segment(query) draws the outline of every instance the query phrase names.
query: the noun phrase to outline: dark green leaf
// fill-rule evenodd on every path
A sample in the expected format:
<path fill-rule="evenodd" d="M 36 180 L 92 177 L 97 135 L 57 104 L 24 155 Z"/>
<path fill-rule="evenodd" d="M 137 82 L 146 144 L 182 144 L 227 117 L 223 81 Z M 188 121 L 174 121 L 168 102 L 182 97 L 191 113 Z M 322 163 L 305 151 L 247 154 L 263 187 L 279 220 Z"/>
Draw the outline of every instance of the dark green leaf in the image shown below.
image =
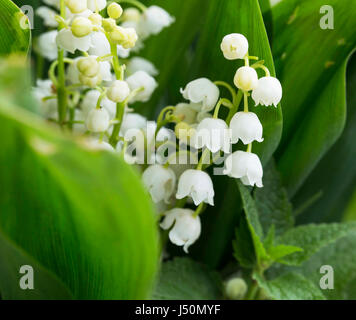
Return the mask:
<path fill-rule="evenodd" d="M 211 271 L 201 264 L 187 258 L 176 258 L 172 261 L 163 263 L 158 283 L 154 291 L 152 298 L 158 300 L 214 300 L 222 298 L 222 283 L 217 273 Z"/>

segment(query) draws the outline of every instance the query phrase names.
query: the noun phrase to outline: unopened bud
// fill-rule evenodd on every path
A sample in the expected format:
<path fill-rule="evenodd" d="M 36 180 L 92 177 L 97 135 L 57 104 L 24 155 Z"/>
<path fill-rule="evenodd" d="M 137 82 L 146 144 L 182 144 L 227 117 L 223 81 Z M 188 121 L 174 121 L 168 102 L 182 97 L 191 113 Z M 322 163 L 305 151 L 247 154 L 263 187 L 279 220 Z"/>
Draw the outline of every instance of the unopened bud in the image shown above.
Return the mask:
<path fill-rule="evenodd" d="M 79 75 L 79 79 L 82 84 L 91 88 L 95 88 L 96 87 L 102 82 L 102 78 L 100 74 L 100 72 L 97 76 L 93 77 L 88 77 L 84 75 L 82 73 Z"/>
<path fill-rule="evenodd" d="M 93 77 L 97 76 L 100 71 L 100 65 L 96 58 L 94 57 L 84 57 L 86 58 L 81 58 L 77 63 L 77 67 L 80 73 L 87 77 Z"/>
<path fill-rule="evenodd" d="M 243 299 L 246 293 L 248 288 L 246 282 L 241 278 L 233 278 L 226 283 L 225 288 L 225 293 L 227 298 L 231 300 L 239 300 Z"/>
<path fill-rule="evenodd" d="M 117 80 L 116 81 L 115 80 L 109 89 L 108 88 L 107 97 L 112 101 L 118 103 L 120 103 L 127 99 L 130 93 L 130 89 L 126 81 Z"/>
<path fill-rule="evenodd" d="M 107 19 L 103 19 L 102 24 L 103 27 L 106 32 L 111 32 L 117 27 L 116 22 L 114 19 L 108 18 Z"/>
<path fill-rule="evenodd" d="M 114 2 L 109 5 L 107 9 L 107 12 L 110 18 L 115 19 L 115 20 L 120 18 L 123 12 L 123 11 L 122 7 L 118 4 Z"/>
<path fill-rule="evenodd" d="M 94 13 L 90 15 L 88 19 L 91 21 L 93 25 L 100 26 L 102 25 L 102 20 L 103 20 L 101 15 L 96 13 Z"/>
<path fill-rule="evenodd" d="M 87 18 L 82 17 L 78 17 L 74 19 L 74 20 L 71 27 L 71 30 L 74 36 L 79 37 L 84 37 L 88 35 L 92 32 L 93 28 L 92 22 Z"/>
<path fill-rule="evenodd" d="M 81 13 L 86 10 L 87 10 L 87 0 L 66 0 L 65 3 L 66 5 L 73 14 L 77 14 Z"/>

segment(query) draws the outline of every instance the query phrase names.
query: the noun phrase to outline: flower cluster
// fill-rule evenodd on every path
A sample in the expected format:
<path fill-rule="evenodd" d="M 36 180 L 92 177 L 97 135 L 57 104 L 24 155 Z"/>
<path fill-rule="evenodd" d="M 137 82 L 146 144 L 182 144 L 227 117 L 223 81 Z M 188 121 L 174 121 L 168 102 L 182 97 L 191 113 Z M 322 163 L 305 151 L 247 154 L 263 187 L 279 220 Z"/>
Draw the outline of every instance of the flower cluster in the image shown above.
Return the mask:
<path fill-rule="evenodd" d="M 244 65 L 237 69 L 233 82 L 235 87 L 223 81 L 212 81 L 206 78 L 195 79 L 180 90 L 184 101 L 176 105 L 163 108 L 156 121 L 150 121 L 132 110 L 136 102 L 147 102 L 158 85 L 154 77 L 159 73 L 149 61 L 139 57 L 128 58 L 136 54 L 150 35 L 155 35 L 173 23 L 174 19 L 164 10 L 156 6 L 146 7 L 137 0 L 123 0 L 109 3 L 105 0 L 44 0 L 49 7 L 40 7 L 37 12 L 44 20 L 45 25 L 52 29 L 39 37 L 36 48 L 38 53 L 51 62 L 48 79 L 38 80 L 34 93 L 40 102 L 42 114 L 48 119 L 75 133 L 87 136 L 91 148 L 111 151 L 124 157 L 126 161 L 139 167 L 142 171 L 142 180 L 158 210 L 161 228 L 168 231 L 168 236 L 171 242 L 184 248 L 184 252 L 199 238 L 201 231 L 200 216 L 208 205 L 213 206 L 215 193 L 212 179 L 207 169 L 222 159 L 221 174 L 240 179 L 244 185 L 262 187 L 263 169 L 258 155 L 252 152 L 252 143 L 263 143 L 263 126 L 257 115 L 249 110 L 249 99 L 253 100 L 256 105 L 277 106 L 282 97 L 282 88 L 279 81 L 273 77 L 262 60 L 250 65 L 250 61 L 259 59 L 249 55 L 249 42 L 242 34 L 231 34 L 224 37 L 220 46 L 224 56 L 228 60 L 242 59 Z M 232 99 L 222 97 L 220 87 L 228 89 Z M 220 108 L 227 107 L 226 117 L 221 117 Z M 257 69 L 262 70 L 266 76 L 259 78 Z M 121 7 L 124 2 L 134 6 L 125 9 Z M 243 100 L 243 110 L 238 110 Z M 238 150 L 244 144 L 246 149 Z"/>

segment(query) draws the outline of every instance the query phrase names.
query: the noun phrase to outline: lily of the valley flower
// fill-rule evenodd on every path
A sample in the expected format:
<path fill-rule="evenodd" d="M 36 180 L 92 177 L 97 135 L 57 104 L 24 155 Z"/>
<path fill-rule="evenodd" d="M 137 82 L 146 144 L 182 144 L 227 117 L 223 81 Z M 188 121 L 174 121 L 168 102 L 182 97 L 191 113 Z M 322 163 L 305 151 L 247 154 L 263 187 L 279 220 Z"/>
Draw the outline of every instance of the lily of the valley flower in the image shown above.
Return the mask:
<path fill-rule="evenodd" d="M 110 54 L 110 44 L 106 37 L 104 33 L 100 32 L 94 32 L 91 34 L 92 38 L 92 44 L 90 48 L 89 49 L 89 53 L 90 55 L 99 56 L 104 56 Z"/>
<path fill-rule="evenodd" d="M 191 104 L 185 103 L 179 103 L 175 108 L 173 114 L 176 116 L 181 118 L 185 123 L 189 124 L 193 124 L 197 122 L 197 115 L 198 113 Z"/>
<path fill-rule="evenodd" d="M 112 101 L 118 103 L 125 101 L 128 97 L 130 93 L 130 89 L 126 81 L 117 80 L 113 82 L 109 88 L 107 93 L 107 97 Z"/>
<path fill-rule="evenodd" d="M 51 61 L 56 60 L 58 56 L 58 49 L 56 44 L 56 40 L 58 33 L 55 29 L 54 31 L 50 31 L 42 34 L 39 36 L 37 45 L 37 49 L 40 55 L 46 58 Z"/>
<path fill-rule="evenodd" d="M 57 113 L 57 105 L 58 107 L 57 98 L 53 99 L 43 100 L 43 98 L 47 97 L 52 96 L 54 95 L 53 88 L 53 84 L 51 80 L 37 80 L 36 84 L 36 88 L 35 86 L 32 91 L 34 96 L 38 102 L 40 107 L 40 113 L 46 117 L 55 117 Z"/>
<path fill-rule="evenodd" d="M 116 20 L 120 18 L 123 12 L 123 11 L 122 7 L 118 4 L 114 2 L 107 7 L 107 12 L 110 18 L 114 19 Z"/>
<path fill-rule="evenodd" d="M 158 75 L 158 71 L 154 65 L 149 61 L 143 58 L 139 57 L 134 57 L 128 62 L 127 67 L 127 71 L 129 74 L 133 74 L 136 72 L 141 70 L 144 71 L 151 76 L 156 76 Z"/>
<path fill-rule="evenodd" d="M 248 152 L 240 151 L 236 151 L 228 157 L 225 161 L 225 168 L 223 173 L 233 178 L 239 178 L 244 185 L 248 185 L 252 186 L 263 187 L 262 181 L 263 173 L 263 169 L 260 160 L 256 154 Z"/>
<path fill-rule="evenodd" d="M 95 109 L 99 98 L 101 94 L 98 90 L 89 90 L 85 95 L 82 101 L 81 106 L 82 112 L 83 110 L 84 115 L 88 115 L 91 110 Z M 110 100 L 106 98 L 105 98 L 101 100 L 100 106 L 104 108 L 108 111 L 111 120 L 115 117 L 116 111 L 116 103 L 115 103 Z"/>
<path fill-rule="evenodd" d="M 87 4 L 87 0 L 65 0 L 65 3 L 66 5 L 70 10 L 73 14 L 77 14 L 82 12 L 88 9 Z"/>
<path fill-rule="evenodd" d="M 87 52 L 92 45 L 92 42 L 91 35 L 89 35 L 82 37 L 78 37 L 74 36 L 71 30 L 66 28 L 61 30 L 60 30 L 57 36 L 56 41 L 58 46 L 63 49 L 73 54 L 74 54 L 76 50 L 81 50 L 79 51 Z"/>
<path fill-rule="evenodd" d="M 90 9 L 92 11 L 100 11 L 107 7 L 107 1 L 105 0 L 87 0 L 87 5 L 89 10 Z"/>
<path fill-rule="evenodd" d="M 95 133 L 100 132 L 105 132 L 109 127 L 110 123 L 110 119 L 109 114 L 106 109 L 102 108 L 98 109 L 94 109 L 90 111 L 87 117 L 86 122 L 86 126 L 88 130 Z"/>
<path fill-rule="evenodd" d="M 206 118 L 200 122 L 195 131 L 195 133 L 192 137 L 192 143 L 195 148 L 198 149 L 205 147 L 211 151 L 211 152 L 215 153 L 221 150 L 226 153 L 230 153 L 230 142 L 231 140 L 226 122 L 220 119 Z"/>
<path fill-rule="evenodd" d="M 56 21 L 55 17 L 57 14 L 57 12 L 45 6 L 41 6 L 36 10 L 36 14 L 43 19 L 43 22 L 44 26 L 48 27 L 55 28 L 58 26 L 58 22 Z"/>
<path fill-rule="evenodd" d="M 207 173 L 203 171 L 190 169 L 184 172 L 179 179 L 178 188 L 176 196 L 177 199 L 182 199 L 188 196 L 192 198 L 195 205 L 197 206 L 203 202 L 207 203 L 213 206 L 214 204 L 214 190 L 212 181 L 210 177 Z"/>
<path fill-rule="evenodd" d="M 206 78 L 200 78 L 195 80 L 188 83 L 184 90 L 181 89 L 181 92 L 184 98 L 194 103 L 201 103 L 202 107 L 201 111 L 211 111 L 215 106 L 219 98 L 220 93 L 218 87 L 212 82 Z"/>
<path fill-rule="evenodd" d="M 201 222 L 199 216 L 194 217 L 194 211 L 189 209 L 175 208 L 165 213 L 165 217 L 163 221 L 160 225 L 162 229 L 167 230 L 173 226 L 169 233 L 169 238 L 172 243 L 178 246 L 183 246 L 184 252 L 188 253 L 189 246 L 196 242 L 199 237 L 201 233 Z"/>
<path fill-rule="evenodd" d="M 144 38 L 148 37 L 150 35 L 155 35 L 159 33 L 166 27 L 170 26 L 174 22 L 174 18 L 169 15 L 165 10 L 158 6 L 153 5 L 146 9 L 141 18 L 139 24 L 139 29 Z"/>
<path fill-rule="evenodd" d="M 157 203 L 163 200 L 168 204 L 170 199 L 173 193 L 175 188 L 176 178 L 174 172 L 170 168 L 166 168 L 160 165 L 152 165 L 145 170 L 142 176 L 143 182 L 146 187 L 150 193 L 153 201 Z"/>
<path fill-rule="evenodd" d="M 130 101 L 132 103 L 137 101 L 146 102 L 149 100 L 152 94 L 158 85 L 155 79 L 145 72 L 143 71 L 137 71 L 137 72 L 127 78 L 126 80 L 132 92 L 133 91 L 137 89 L 142 88 L 142 91 L 138 92 Z"/>
<path fill-rule="evenodd" d="M 123 136 L 131 129 L 142 129 L 146 127 L 147 123 L 147 119 L 141 115 L 136 113 L 126 113 L 124 116 L 123 122 L 121 126 L 121 132 Z"/>
<path fill-rule="evenodd" d="M 273 104 L 276 108 L 282 97 L 282 87 L 278 79 L 270 76 L 259 78 L 257 87 L 252 92 L 252 98 L 257 106 L 259 104 L 263 105 L 268 106 Z"/>
<path fill-rule="evenodd" d="M 244 91 L 248 91 L 256 89 L 258 85 L 258 76 L 256 71 L 253 67 L 243 66 L 245 67 L 240 67 L 237 71 L 234 78 L 234 83 L 236 87 Z"/>
<path fill-rule="evenodd" d="M 263 128 L 261 123 L 256 114 L 251 112 L 237 112 L 233 117 L 230 123 L 230 127 L 232 135 L 232 142 L 237 143 L 240 139 L 245 145 L 251 143 L 256 140 L 256 141 L 261 142 L 265 139 L 262 138 Z"/>
<path fill-rule="evenodd" d="M 223 53 L 225 58 L 229 60 L 242 59 L 245 57 L 248 51 L 249 45 L 247 40 L 246 37 L 241 34 L 235 33 L 227 35 L 223 38 L 221 45 L 221 49 Z"/>

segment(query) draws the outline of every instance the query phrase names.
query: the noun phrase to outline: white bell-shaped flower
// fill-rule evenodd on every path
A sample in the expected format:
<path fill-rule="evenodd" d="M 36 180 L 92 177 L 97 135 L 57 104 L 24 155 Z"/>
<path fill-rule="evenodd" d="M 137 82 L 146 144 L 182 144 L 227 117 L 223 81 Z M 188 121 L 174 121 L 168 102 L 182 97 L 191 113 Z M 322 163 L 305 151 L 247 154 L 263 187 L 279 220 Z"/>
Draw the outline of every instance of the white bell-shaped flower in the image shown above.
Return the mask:
<path fill-rule="evenodd" d="M 153 202 L 157 203 L 163 200 L 168 203 L 174 191 L 176 182 L 176 178 L 174 172 L 170 168 L 166 168 L 161 165 L 152 165 L 145 170 L 142 176 L 143 182 L 146 188 L 147 188 L 151 195 Z"/>
<path fill-rule="evenodd" d="M 114 152 L 115 150 L 110 144 L 104 141 L 101 141 L 97 139 L 89 139 L 85 141 L 85 147 L 88 149 L 95 151 L 105 151 Z"/>
<path fill-rule="evenodd" d="M 233 178 L 239 178 L 244 185 L 263 187 L 262 179 L 263 175 L 263 170 L 262 165 L 259 158 L 256 154 L 248 152 L 240 151 L 236 151 L 228 157 L 225 161 L 225 168 L 223 173 Z"/>
<path fill-rule="evenodd" d="M 191 104 L 185 103 L 179 103 L 175 108 L 173 114 L 176 116 L 181 118 L 184 122 L 188 124 L 192 124 L 197 122 L 197 115 L 198 113 Z"/>
<path fill-rule="evenodd" d="M 89 49 L 89 54 L 92 55 L 101 57 L 110 54 L 111 50 L 110 49 L 110 44 L 104 33 L 100 32 L 94 32 L 91 34 L 92 38 L 92 45 Z"/>
<path fill-rule="evenodd" d="M 85 95 L 83 99 L 81 104 L 81 108 L 84 114 L 84 115 L 88 115 L 91 110 L 95 109 L 99 98 L 101 94 L 98 90 L 89 90 Z M 100 106 L 104 108 L 108 111 L 111 120 L 115 117 L 116 111 L 116 103 L 106 98 L 105 98 L 101 100 L 101 102 Z"/>
<path fill-rule="evenodd" d="M 181 89 L 181 92 L 184 98 L 194 103 L 202 103 L 202 107 L 201 111 L 211 111 L 215 106 L 219 98 L 220 93 L 218 87 L 212 82 L 206 78 L 200 78 L 195 80 L 188 83 L 184 90 Z"/>
<path fill-rule="evenodd" d="M 82 12 L 88 9 L 87 4 L 87 0 L 65 0 L 65 4 L 73 14 L 77 14 Z"/>
<path fill-rule="evenodd" d="M 100 11 L 106 8 L 107 4 L 107 1 L 105 0 L 87 0 L 87 5 L 90 10 L 95 12 L 96 11 Z"/>
<path fill-rule="evenodd" d="M 44 3 L 51 6 L 56 7 L 58 10 L 60 7 L 60 0 L 43 0 Z"/>
<path fill-rule="evenodd" d="M 165 217 L 163 221 L 160 225 L 162 229 L 167 230 L 173 226 L 169 233 L 169 238 L 172 243 L 178 246 L 183 246 L 184 252 L 188 253 L 189 246 L 196 242 L 199 237 L 201 233 L 201 222 L 199 216 L 194 217 L 194 211 L 189 209 L 175 208 L 165 213 Z"/>
<path fill-rule="evenodd" d="M 132 103 L 137 101 L 146 102 L 149 100 L 152 94 L 158 85 L 155 79 L 145 72 L 143 71 L 138 71 L 132 75 L 127 78 L 126 80 L 132 92 L 133 91 L 137 89 L 142 88 L 143 88 L 143 90 L 137 93 L 130 101 Z"/>
<path fill-rule="evenodd" d="M 45 6 L 41 6 L 37 8 L 36 13 L 37 15 L 43 19 L 43 22 L 44 26 L 52 28 L 54 28 L 58 27 L 58 23 L 55 18 L 57 14 L 57 12 Z"/>
<path fill-rule="evenodd" d="M 51 80 L 42 80 L 38 79 L 36 82 L 36 87 L 32 88 L 32 92 L 40 107 L 40 112 L 43 116 L 48 117 L 52 117 L 56 118 L 57 113 L 57 109 L 58 103 L 56 97 L 55 99 L 43 100 L 43 98 L 55 95 L 55 93 L 53 89 L 53 84 Z"/>
<path fill-rule="evenodd" d="M 234 78 L 234 83 L 236 87 L 244 91 L 248 91 L 256 89 L 258 85 L 258 76 L 256 71 L 253 67 L 243 66 L 245 67 L 240 67 L 237 71 Z"/>
<path fill-rule="evenodd" d="M 261 142 L 265 139 L 262 138 L 263 132 L 263 128 L 261 123 L 256 114 L 251 112 L 237 112 L 233 117 L 230 122 L 230 126 L 232 137 L 232 142 L 237 143 L 240 139 L 245 145 L 251 143 L 256 140 L 256 141 Z"/>
<path fill-rule="evenodd" d="M 248 41 L 244 35 L 236 33 L 231 33 L 233 34 L 226 35 L 223 39 L 221 45 L 221 49 L 223 53 L 225 58 L 229 60 L 242 59 L 245 57 L 248 51 L 249 47 Z"/>
<path fill-rule="evenodd" d="M 127 83 L 127 82 L 120 80 L 115 80 L 111 85 L 108 90 L 107 93 L 107 97 L 112 101 L 118 103 L 125 101 L 128 97 L 130 93 L 130 89 Z"/>
<path fill-rule="evenodd" d="M 142 129 L 146 127 L 147 123 L 147 119 L 141 115 L 136 113 L 126 113 L 124 116 L 123 122 L 121 126 L 121 131 L 122 135 L 124 135 L 131 129 Z"/>
<path fill-rule="evenodd" d="M 177 199 L 182 199 L 188 196 L 192 198 L 195 205 L 197 206 L 203 202 L 207 203 L 213 206 L 214 204 L 214 190 L 212 181 L 209 175 L 205 172 L 200 170 L 195 170 L 191 169 L 184 172 L 179 179 L 178 188 L 176 196 Z"/>
<path fill-rule="evenodd" d="M 139 23 L 139 28 L 140 32 L 144 38 L 150 35 L 155 35 L 159 33 L 166 27 L 170 26 L 174 22 L 174 18 L 170 16 L 168 12 L 167 12 L 162 8 L 158 6 L 153 5 L 148 8 L 143 14 Z"/>
<path fill-rule="evenodd" d="M 211 152 L 215 153 L 221 150 L 226 153 L 230 153 L 231 139 L 230 131 L 228 130 L 228 126 L 224 120 L 211 118 L 204 118 L 198 125 L 192 137 L 191 136 L 193 146 L 197 149 L 205 147 L 211 151 Z"/>
<path fill-rule="evenodd" d="M 128 62 L 127 67 L 127 71 L 129 74 L 133 74 L 138 71 L 144 71 L 151 76 L 156 76 L 158 75 L 158 71 L 154 65 L 149 61 L 146 59 L 139 57 L 134 57 Z"/>
<path fill-rule="evenodd" d="M 269 76 L 267 77 L 263 77 L 258 80 L 258 86 L 252 92 L 252 98 L 257 106 L 259 104 L 263 105 L 268 106 L 273 104 L 276 108 L 282 98 L 282 87 L 280 81 L 274 77 Z"/>
<path fill-rule="evenodd" d="M 92 45 L 92 42 L 91 35 L 89 35 L 82 37 L 75 37 L 70 29 L 65 28 L 60 31 L 59 32 L 56 39 L 57 45 L 61 48 L 73 54 L 74 54 L 76 50 L 81 50 L 79 51 L 87 52 Z"/>
<path fill-rule="evenodd" d="M 37 50 L 40 55 L 51 61 L 56 60 L 58 56 L 58 49 L 56 44 L 56 40 L 58 33 L 58 31 L 54 30 L 55 31 L 51 31 L 41 34 L 38 39 L 37 46 Z"/>
<path fill-rule="evenodd" d="M 106 109 L 102 108 L 98 109 L 94 109 L 90 111 L 86 119 L 86 126 L 88 130 L 95 133 L 98 132 L 105 132 L 109 127 L 110 123 L 110 119 L 109 114 Z"/>

